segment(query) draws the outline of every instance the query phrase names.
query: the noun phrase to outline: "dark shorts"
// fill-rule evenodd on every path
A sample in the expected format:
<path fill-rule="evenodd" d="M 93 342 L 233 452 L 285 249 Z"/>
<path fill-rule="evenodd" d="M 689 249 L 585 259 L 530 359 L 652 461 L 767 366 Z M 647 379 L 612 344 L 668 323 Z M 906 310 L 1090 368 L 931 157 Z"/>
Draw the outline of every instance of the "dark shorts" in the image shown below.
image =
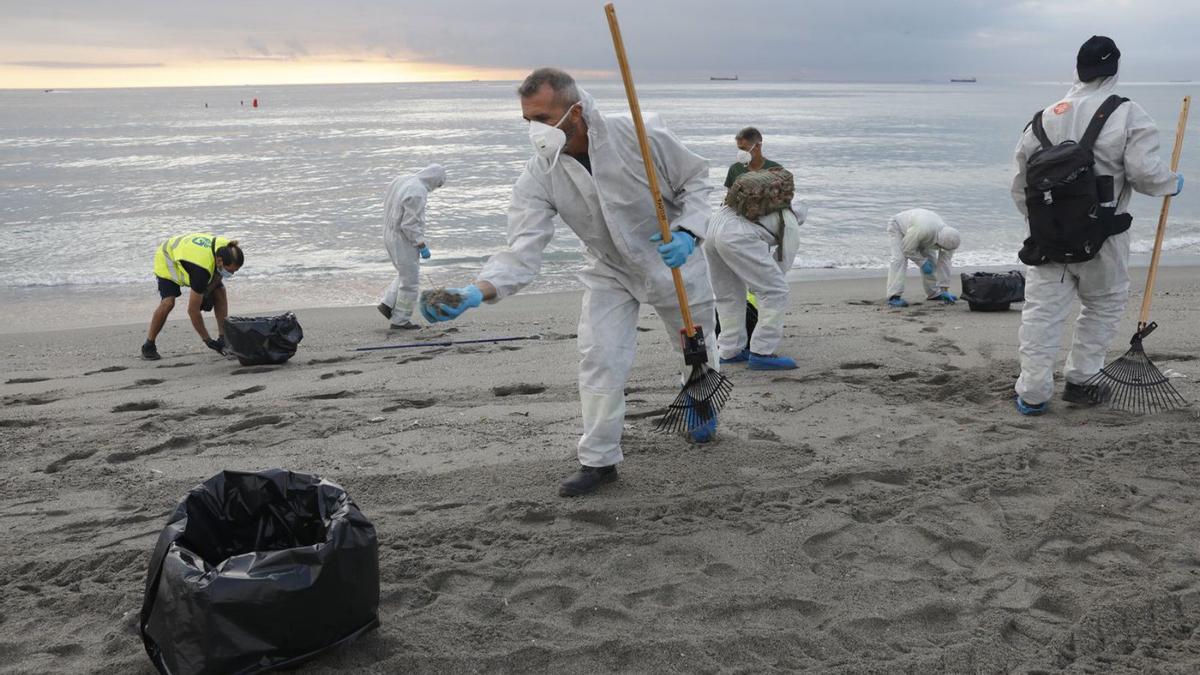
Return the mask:
<path fill-rule="evenodd" d="M 156 277 L 158 285 L 158 290 L 162 299 L 171 298 L 176 298 L 181 296 L 181 287 L 176 283 L 170 280 Z"/>

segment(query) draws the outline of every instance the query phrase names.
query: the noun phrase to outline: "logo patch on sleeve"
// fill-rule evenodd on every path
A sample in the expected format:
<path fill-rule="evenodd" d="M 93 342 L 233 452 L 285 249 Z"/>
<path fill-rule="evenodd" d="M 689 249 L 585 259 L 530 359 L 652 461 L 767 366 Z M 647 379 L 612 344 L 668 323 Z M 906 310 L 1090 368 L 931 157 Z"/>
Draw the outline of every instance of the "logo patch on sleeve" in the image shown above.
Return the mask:
<path fill-rule="evenodd" d="M 1064 101 L 1055 105 L 1053 109 L 1054 114 L 1059 115 L 1063 114 L 1070 109 L 1071 105 L 1068 101 Z"/>

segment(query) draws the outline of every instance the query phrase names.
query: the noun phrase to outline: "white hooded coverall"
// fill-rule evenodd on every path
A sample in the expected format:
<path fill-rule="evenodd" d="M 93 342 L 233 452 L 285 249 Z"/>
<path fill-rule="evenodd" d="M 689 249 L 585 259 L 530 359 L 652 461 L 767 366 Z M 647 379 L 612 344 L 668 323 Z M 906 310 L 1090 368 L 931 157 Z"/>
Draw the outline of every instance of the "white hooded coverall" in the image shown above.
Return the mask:
<path fill-rule="evenodd" d="M 891 243 L 891 258 L 887 286 L 887 297 L 903 296 L 908 260 L 920 267 L 927 259 L 935 259 L 935 271 L 933 275 L 922 274 L 922 282 L 927 299 L 934 299 L 951 285 L 951 262 L 954 251 L 940 248 L 936 245 L 938 234 L 947 226 L 939 215 L 927 209 L 916 208 L 901 212 L 889 219 L 887 229 Z"/>
<path fill-rule="evenodd" d="M 772 248 L 777 244 L 776 237 L 763 226 L 743 218 L 730 206 L 722 206 L 710 215 L 704 249 L 708 259 L 719 316 L 731 318 L 724 322 L 717 342 L 721 358 L 737 357 L 746 343 L 745 307 L 747 288 L 754 293 L 757 301 L 758 319 L 750 344 L 752 353 L 767 355 L 775 354 L 783 336 L 783 322 L 789 300 L 789 289 L 782 264 L 773 257 Z"/>
<path fill-rule="evenodd" d="M 444 184 L 446 177 L 446 170 L 440 164 L 433 164 L 413 174 L 396 178 L 389 186 L 384 203 L 384 223 L 383 232 L 385 247 L 398 274 L 385 291 L 380 303 L 392 309 L 391 324 L 397 326 L 409 321 L 418 296 L 419 286 L 419 250 L 416 246 L 425 241 L 425 212 L 428 193 Z"/>
<path fill-rule="evenodd" d="M 666 327 L 668 341 L 679 351 L 682 321 L 671 273 L 650 238 L 660 232 L 632 119 L 627 115 L 601 115 L 590 95 L 581 90 L 581 106 L 587 129 L 591 173 L 576 159 L 562 153 L 553 164 L 534 154 L 515 184 L 508 213 L 508 248 L 490 257 L 477 279 L 494 285 L 498 300 L 517 292 L 539 274 L 544 249 L 554 236 L 556 214 L 585 244 L 586 267 L 579 276 L 585 287 L 577 343 L 581 354 L 579 377 L 583 430 L 578 446 L 578 459 L 584 466 L 611 466 L 624 459 L 620 445 L 625 411 L 624 386 L 634 363 L 639 309 L 644 302 L 653 306 Z M 689 151 L 654 115 L 646 115 L 645 120 L 665 208 L 673 230 L 685 229 L 703 241 L 710 209 L 707 160 Z M 704 329 L 711 366 L 717 367 L 713 330 L 715 321 L 713 293 L 701 245 L 681 267 L 694 321 Z"/>
<path fill-rule="evenodd" d="M 1077 297 L 1081 306 L 1063 375 L 1069 383 L 1082 384 L 1102 369 L 1107 349 L 1124 311 L 1129 289 L 1128 263 L 1130 231 L 1108 237 L 1095 259 L 1069 265 L 1054 263 L 1026 267 L 1025 301 L 1019 334 L 1021 373 L 1014 389 L 1025 403 L 1035 405 L 1048 401 L 1053 395 L 1053 372 L 1065 325 Z M 1160 158 L 1157 126 L 1140 105 L 1128 100 L 1110 115 L 1094 146 L 1095 165 L 1098 175 L 1112 175 L 1118 202 L 1116 213 L 1127 213 L 1132 190 L 1157 197 L 1174 193 L 1177 177 Z M 1051 143 L 1080 139 L 1100 105 L 1114 92 L 1118 78 L 1114 76 L 1083 83 L 1077 80 L 1064 99 L 1044 110 L 1041 122 Z M 1012 184 L 1012 195 L 1018 209 L 1027 216 L 1024 192 L 1028 157 L 1041 147 L 1032 130 L 1026 129 L 1015 151 L 1016 171 Z"/>

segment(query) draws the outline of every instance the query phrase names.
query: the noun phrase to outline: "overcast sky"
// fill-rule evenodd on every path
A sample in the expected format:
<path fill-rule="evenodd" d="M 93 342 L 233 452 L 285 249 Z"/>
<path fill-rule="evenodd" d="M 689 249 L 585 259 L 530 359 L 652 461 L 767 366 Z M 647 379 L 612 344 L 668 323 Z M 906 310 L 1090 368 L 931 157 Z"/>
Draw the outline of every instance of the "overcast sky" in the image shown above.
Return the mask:
<path fill-rule="evenodd" d="M 535 66 L 553 64 L 580 71 L 611 74 L 615 62 L 600 1 L 556 0 L 535 3 L 474 0 L 268 0 L 202 0 L 187 3 L 120 0 L 0 0 L 0 87 L 31 86 L 83 78 L 99 83 L 212 83 L 278 79 L 289 73 L 305 81 L 393 80 L 472 77 L 508 79 Z M 990 80 L 1068 80 L 1079 44 L 1093 33 L 1113 36 L 1122 51 L 1122 77 L 1126 80 L 1200 80 L 1200 1 L 958 0 L 625 0 L 616 4 L 638 79 L 684 80 L 736 74 L 744 79 L 787 80 L 915 81 L 968 75 Z M 208 79 L 190 78 L 203 69 Z"/>

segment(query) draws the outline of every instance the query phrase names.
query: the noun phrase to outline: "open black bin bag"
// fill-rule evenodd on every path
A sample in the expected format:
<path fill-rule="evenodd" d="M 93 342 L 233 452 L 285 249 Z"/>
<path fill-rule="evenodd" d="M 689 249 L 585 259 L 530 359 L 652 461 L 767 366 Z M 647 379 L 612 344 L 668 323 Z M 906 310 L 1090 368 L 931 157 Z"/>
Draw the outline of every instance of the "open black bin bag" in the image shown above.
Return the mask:
<path fill-rule="evenodd" d="M 295 315 L 291 312 L 272 317 L 227 317 L 224 322 L 225 336 L 228 342 L 230 352 L 235 355 L 243 366 L 277 364 L 282 364 L 291 358 L 296 352 L 303 337 L 303 331 Z"/>
<path fill-rule="evenodd" d="M 141 634 L 148 654 L 160 673 L 173 675 L 255 673 L 294 665 L 353 639 L 376 627 L 379 596 L 378 549 L 375 529 L 340 486 L 315 476 L 275 469 L 256 473 L 226 471 L 191 489 L 178 505 L 161 534 L 150 563 L 140 621 Z"/>
<path fill-rule="evenodd" d="M 987 272 L 961 273 L 962 289 L 961 299 L 967 301 L 971 311 L 1007 311 L 1011 303 L 1024 301 L 1025 277 L 1020 271 L 1013 270 L 999 273 Z"/>

